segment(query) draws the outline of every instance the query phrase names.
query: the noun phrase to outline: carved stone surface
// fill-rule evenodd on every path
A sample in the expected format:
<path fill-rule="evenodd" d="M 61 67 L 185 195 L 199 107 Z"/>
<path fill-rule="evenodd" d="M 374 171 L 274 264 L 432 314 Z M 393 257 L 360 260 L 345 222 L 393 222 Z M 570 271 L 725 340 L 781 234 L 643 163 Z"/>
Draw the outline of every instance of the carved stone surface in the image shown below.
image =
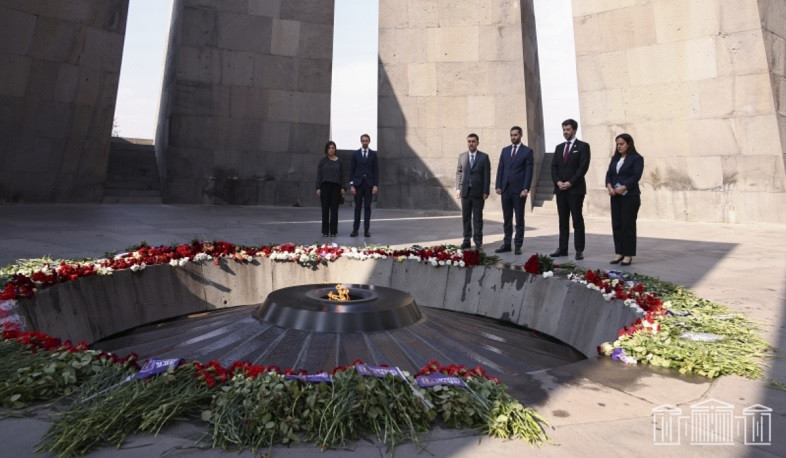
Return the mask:
<path fill-rule="evenodd" d="M 128 0 L 87 0 L 78 2 L 0 1 L 0 166 L 0 202 L 97 202 L 101 200 L 105 178 L 128 8 Z"/>
<path fill-rule="evenodd" d="M 417 0 L 380 0 L 378 124 L 381 188 L 387 190 L 380 197 L 380 205 L 402 208 L 457 209 L 459 203 L 454 199 L 456 158 L 466 147 L 466 136 L 473 131 L 480 136 L 479 149 L 491 155 L 492 173 L 496 168 L 501 148 L 509 144 L 509 129 L 516 124 L 524 129 L 523 142 L 533 148 L 536 160 L 533 189 L 537 183 L 544 150 L 542 106 L 533 1 L 487 0 L 471 0 L 428 2 Z M 499 205 L 493 192 L 487 205 Z"/>
<path fill-rule="evenodd" d="M 334 1 L 262 2 L 208 2 L 197 0 L 177 0 L 174 7 L 156 140 L 156 150 L 164 192 L 164 201 L 170 203 L 209 204 L 248 204 L 312 206 L 319 204 L 313 195 L 316 165 L 322 156 L 325 142 L 329 139 L 333 17 Z"/>
<path fill-rule="evenodd" d="M 703 0 L 687 2 L 661 1 L 635 2 L 611 2 L 603 0 L 573 0 L 573 8 L 580 107 L 584 139 L 593 145 L 593 159 L 588 177 L 588 213 L 607 216 L 609 206 L 604 177 L 616 134 L 630 132 L 645 159 L 640 216 L 648 218 L 737 223 L 763 222 L 786 223 L 786 76 L 784 49 L 786 45 L 785 4 L 782 0 L 736 1 Z"/>

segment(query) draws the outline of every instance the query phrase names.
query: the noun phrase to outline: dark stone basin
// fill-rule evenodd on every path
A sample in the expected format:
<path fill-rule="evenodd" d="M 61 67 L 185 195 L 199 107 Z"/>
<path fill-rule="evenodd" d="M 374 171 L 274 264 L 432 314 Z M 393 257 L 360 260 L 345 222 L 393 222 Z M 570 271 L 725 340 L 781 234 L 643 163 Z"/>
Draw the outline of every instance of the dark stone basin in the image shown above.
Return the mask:
<path fill-rule="evenodd" d="M 335 286 L 309 284 L 284 288 L 272 291 L 254 314 L 257 318 L 281 327 L 308 331 L 346 333 L 383 331 L 404 327 L 420 321 L 422 315 L 412 296 L 406 292 L 391 288 L 371 285 L 351 284 L 343 284 L 349 291 L 350 301 L 341 301 L 328 298 L 328 292 L 335 292 Z"/>

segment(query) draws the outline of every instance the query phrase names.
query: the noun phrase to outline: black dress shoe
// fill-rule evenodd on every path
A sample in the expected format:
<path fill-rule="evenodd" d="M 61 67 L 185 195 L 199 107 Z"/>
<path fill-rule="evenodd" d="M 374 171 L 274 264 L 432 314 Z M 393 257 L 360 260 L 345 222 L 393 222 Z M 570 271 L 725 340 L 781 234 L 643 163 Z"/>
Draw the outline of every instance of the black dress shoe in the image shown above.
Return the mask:
<path fill-rule="evenodd" d="M 575 259 L 578 260 L 583 260 L 584 258 L 583 252 L 581 251 L 577 251 L 575 255 Z"/>
<path fill-rule="evenodd" d="M 510 246 L 502 245 L 504 246 L 502 246 L 495 250 L 495 253 L 499 253 L 510 252 L 512 251 Z"/>
<path fill-rule="evenodd" d="M 469 242 L 465 242 L 461 244 L 460 249 L 469 249 L 471 248 L 471 244 Z"/>
<path fill-rule="evenodd" d="M 336 234 L 330 234 L 330 237 L 335 237 L 338 235 Z"/>
<path fill-rule="evenodd" d="M 608 263 L 610 264 L 619 264 L 622 260 L 625 257 L 620 256 L 620 257 L 613 260 Z"/>
<path fill-rule="evenodd" d="M 551 257 L 558 257 L 567 256 L 567 252 L 563 252 L 563 251 L 558 250 L 548 255 Z"/>
<path fill-rule="evenodd" d="M 622 261 L 618 264 L 621 266 L 628 266 L 632 264 L 632 256 L 628 262 Z"/>
<path fill-rule="evenodd" d="M 323 233 L 322 236 L 323 237 L 327 237 L 330 236 L 326 233 Z"/>
<path fill-rule="evenodd" d="M 369 231 L 366 231 L 364 234 L 365 237 L 370 237 L 371 235 Z"/>
<path fill-rule="evenodd" d="M 352 237 L 356 237 L 358 236 L 358 232 L 357 231 L 353 231 L 350 235 Z"/>
<path fill-rule="evenodd" d="M 521 255 L 522 253 L 522 252 L 521 248 L 515 248 L 514 253 L 516 255 Z"/>

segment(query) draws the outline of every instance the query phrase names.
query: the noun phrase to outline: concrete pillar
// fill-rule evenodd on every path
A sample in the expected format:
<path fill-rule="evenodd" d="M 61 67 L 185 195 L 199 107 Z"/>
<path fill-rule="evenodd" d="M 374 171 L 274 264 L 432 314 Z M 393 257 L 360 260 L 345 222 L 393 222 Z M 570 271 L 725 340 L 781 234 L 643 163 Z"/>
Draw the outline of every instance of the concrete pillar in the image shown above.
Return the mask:
<path fill-rule="evenodd" d="M 329 134 L 334 1 L 330 0 L 237 0 L 229 1 L 177 0 L 174 7 L 156 140 L 156 150 L 164 191 L 164 201 L 169 203 L 220 204 L 319 205 L 313 193 L 316 168 Z"/>
<path fill-rule="evenodd" d="M 635 1 L 573 0 L 573 10 L 580 105 L 584 136 L 593 146 L 593 161 L 588 177 L 588 213 L 596 215 L 608 215 L 608 197 L 602 186 L 616 134 L 630 132 L 645 158 L 641 217 L 712 222 L 786 222 L 786 174 L 783 167 L 786 148 L 786 82 L 784 75 L 786 40 L 786 0 L 639 0 Z"/>
<path fill-rule="evenodd" d="M 480 136 L 480 150 L 490 154 L 494 176 L 501 148 L 509 143 L 509 129 L 517 124 L 524 129 L 524 142 L 536 150 L 537 170 L 544 151 L 543 124 L 534 15 L 532 1 L 502 0 L 380 0 L 379 19 L 379 69 L 378 142 L 380 154 L 380 205 L 388 207 L 451 209 L 459 208 L 454 196 L 457 156 L 466 149 L 466 136 L 473 131 Z M 532 184 L 537 183 L 537 172 Z"/>
<path fill-rule="evenodd" d="M 87 0 L 76 2 L 13 1 L 4 0 L 0 2 L 0 202 L 99 202 L 102 198 L 120 69 L 129 0 Z"/>

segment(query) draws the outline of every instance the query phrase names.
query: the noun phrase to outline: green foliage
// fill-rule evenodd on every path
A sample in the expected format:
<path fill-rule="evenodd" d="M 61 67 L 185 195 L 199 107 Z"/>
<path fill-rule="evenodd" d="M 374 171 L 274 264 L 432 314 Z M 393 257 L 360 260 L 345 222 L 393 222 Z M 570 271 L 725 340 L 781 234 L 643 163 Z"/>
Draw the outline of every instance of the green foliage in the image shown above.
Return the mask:
<path fill-rule="evenodd" d="M 58 417 L 36 450 L 56 453 L 60 455 L 83 455 L 102 445 L 111 445 L 120 447 L 128 436 L 138 431 L 156 433 L 172 419 L 197 415 L 201 406 L 210 401 L 212 394 L 205 385 L 196 383 L 194 365 L 188 364 L 144 380 L 130 379 L 115 371 L 93 384 L 87 384 L 83 390 L 94 394 L 80 393 L 70 407 Z M 96 390 L 97 385 L 103 385 L 108 381 L 115 382 L 102 390 Z"/>
<path fill-rule="evenodd" d="M 109 363 L 100 361 L 95 358 L 96 352 L 44 351 L 32 352 L 14 340 L 0 340 L 0 401 L 3 406 L 16 409 L 25 407 L 34 401 L 46 401 L 55 399 L 69 394 L 106 367 Z"/>
<path fill-rule="evenodd" d="M 760 378 L 764 375 L 762 359 L 769 356 L 771 348 L 757 333 L 758 327 L 748 319 L 724 306 L 702 298 L 681 286 L 636 273 L 635 279 L 643 283 L 645 290 L 657 293 L 668 310 L 676 314 L 659 317 L 660 329 L 659 333 L 640 332 L 631 337 L 619 338 L 619 346 L 642 363 L 675 369 L 684 374 L 695 374 L 712 378 L 732 374 L 754 379 Z M 723 339 L 715 341 L 693 341 L 683 336 L 686 332 L 715 334 Z M 691 315 L 678 316 L 687 313 Z"/>
<path fill-rule="evenodd" d="M 546 255 L 537 254 L 537 257 L 541 272 L 546 272 L 553 271 L 554 267 L 554 261 L 550 256 Z"/>

